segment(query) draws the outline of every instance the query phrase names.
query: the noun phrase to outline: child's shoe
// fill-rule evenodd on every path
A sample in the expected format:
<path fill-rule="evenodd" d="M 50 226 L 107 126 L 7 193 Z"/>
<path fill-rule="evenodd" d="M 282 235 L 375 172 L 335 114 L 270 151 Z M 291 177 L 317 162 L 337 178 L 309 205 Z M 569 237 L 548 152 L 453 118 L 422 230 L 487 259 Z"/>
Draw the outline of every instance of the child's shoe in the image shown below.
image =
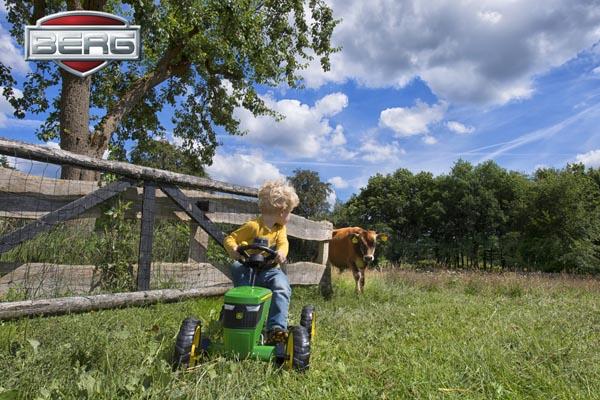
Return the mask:
<path fill-rule="evenodd" d="M 288 331 L 285 329 L 278 327 L 276 327 L 268 331 L 267 336 L 266 344 L 269 345 L 274 345 L 277 343 L 285 343 L 288 337 Z"/>

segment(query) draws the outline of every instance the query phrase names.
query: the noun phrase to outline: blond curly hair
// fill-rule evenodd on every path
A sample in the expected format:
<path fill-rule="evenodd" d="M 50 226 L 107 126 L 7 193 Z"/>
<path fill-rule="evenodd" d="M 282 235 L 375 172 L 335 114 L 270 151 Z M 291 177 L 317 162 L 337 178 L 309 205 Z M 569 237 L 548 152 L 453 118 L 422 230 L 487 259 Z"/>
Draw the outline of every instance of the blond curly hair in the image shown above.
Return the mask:
<path fill-rule="evenodd" d="M 265 213 L 281 211 L 292 210 L 299 204 L 299 199 L 295 191 L 294 187 L 282 179 L 265 181 L 258 191 L 258 205 L 261 213 Z"/>

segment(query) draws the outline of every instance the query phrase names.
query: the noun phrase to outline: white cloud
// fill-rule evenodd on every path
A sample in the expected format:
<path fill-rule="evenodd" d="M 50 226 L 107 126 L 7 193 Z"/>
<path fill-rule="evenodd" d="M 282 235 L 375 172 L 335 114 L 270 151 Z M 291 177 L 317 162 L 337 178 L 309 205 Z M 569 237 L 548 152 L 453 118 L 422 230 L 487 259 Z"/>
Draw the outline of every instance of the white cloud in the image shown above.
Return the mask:
<path fill-rule="evenodd" d="M 332 93 L 317 101 L 313 107 L 292 99 L 275 100 L 269 96 L 262 97 L 268 107 L 286 116 L 283 120 L 279 121 L 267 116 L 254 117 L 250 111 L 240 108 L 236 109 L 235 115 L 240 121 L 241 128 L 247 130 L 249 134 L 241 139 L 252 144 L 260 144 L 275 147 L 285 152 L 288 156 L 301 157 L 315 157 L 324 149 L 343 145 L 346 141 L 342 125 L 332 127 L 328 118 L 341 112 L 348 104 L 347 96 L 342 93 Z"/>
<path fill-rule="evenodd" d="M 597 168 L 600 167 L 600 149 L 596 149 L 583 154 L 578 154 L 576 157 L 577 162 L 583 163 L 586 167 L 593 167 Z"/>
<path fill-rule="evenodd" d="M 433 145 L 437 143 L 438 143 L 438 141 L 435 137 L 431 136 L 424 136 L 423 139 L 424 143 L 428 144 L 429 145 Z"/>
<path fill-rule="evenodd" d="M 478 14 L 479 18 L 480 18 L 484 21 L 488 22 L 492 24 L 497 24 L 502 19 L 503 15 L 500 13 L 496 11 L 479 11 Z"/>
<path fill-rule="evenodd" d="M 446 124 L 449 130 L 458 134 L 468 134 L 473 133 L 475 129 L 473 127 L 467 126 L 457 121 L 448 121 Z"/>
<path fill-rule="evenodd" d="M 360 190 L 368 185 L 368 182 L 372 174 L 366 174 L 350 180 L 349 179 L 349 183 L 352 188 L 356 190 Z"/>
<path fill-rule="evenodd" d="M 25 60 L 21 50 L 17 49 L 9 32 L 5 30 L 1 25 L 0 28 L 0 62 L 7 66 L 11 67 L 13 71 L 19 74 L 24 75 L 30 71 L 29 65 Z"/>
<path fill-rule="evenodd" d="M 332 40 L 333 46 L 342 46 L 342 51 L 331 56 L 331 71 L 322 73 L 317 58 L 303 73 L 308 87 L 318 87 L 328 82 L 340 83 L 351 79 L 368 87 L 402 87 L 417 77 L 425 81 L 437 96 L 452 103 L 500 104 L 530 96 L 534 92 L 533 79 L 554 67 L 561 65 L 582 51 L 589 48 L 600 39 L 600 15 L 597 1 L 581 0 L 550 0 L 542 2 L 527 0 L 500 1 L 496 0 L 467 0 L 459 2 L 452 0 L 329 0 L 335 17 L 343 20 L 336 28 Z"/>
<path fill-rule="evenodd" d="M 383 110 L 380 114 L 380 118 L 379 122 L 380 126 L 390 128 L 400 137 L 404 137 L 422 134 L 427 134 L 429 131 L 428 126 L 438 122 L 443 119 L 445 113 L 447 108 L 447 104 L 442 102 L 431 106 L 417 99 L 416 105 L 411 108 L 406 108 L 400 107 Z"/>
<path fill-rule="evenodd" d="M 327 197 L 327 202 L 329 206 L 329 209 L 332 210 L 336 202 L 337 198 L 335 191 L 333 191 L 329 193 Z"/>
<path fill-rule="evenodd" d="M 338 124 L 333 132 L 332 131 L 331 138 L 331 144 L 334 146 L 341 146 L 347 143 L 344 133 L 343 126 Z"/>
<path fill-rule="evenodd" d="M 330 178 L 327 182 L 332 184 L 335 189 L 344 189 L 348 187 L 349 183 L 341 177 L 340 176 L 337 176 Z"/>
<path fill-rule="evenodd" d="M 217 152 L 213 159 L 213 164 L 205 168 L 212 179 L 245 186 L 258 187 L 266 180 L 285 178 L 278 168 L 264 160 L 261 154 L 233 154 L 225 155 Z"/>
<path fill-rule="evenodd" d="M 58 142 L 54 142 L 50 141 L 42 144 L 43 146 L 48 147 L 52 149 L 60 149 L 60 144 Z"/>
<path fill-rule="evenodd" d="M 315 104 L 315 108 L 321 115 L 326 116 L 332 116 L 337 114 L 343 110 L 348 104 L 348 99 L 346 95 L 337 91 L 336 93 L 330 94 L 317 101 Z"/>
<path fill-rule="evenodd" d="M 360 159 L 372 163 L 381 163 L 391 161 L 397 161 L 405 152 L 399 145 L 397 142 L 393 142 L 386 144 L 377 142 L 373 139 L 367 139 L 363 145 L 359 149 L 361 153 Z"/>
<path fill-rule="evenodd" d="M 348 150 L 347 148 L 343 147 L 334 147 L 331 151 L 333 152 L 329 153 L 333 156 L 333 158 L 339 159 L 345 161 L 351 160 L 355 158 L 358 154 L 358 152 L 356 151 Z"/>

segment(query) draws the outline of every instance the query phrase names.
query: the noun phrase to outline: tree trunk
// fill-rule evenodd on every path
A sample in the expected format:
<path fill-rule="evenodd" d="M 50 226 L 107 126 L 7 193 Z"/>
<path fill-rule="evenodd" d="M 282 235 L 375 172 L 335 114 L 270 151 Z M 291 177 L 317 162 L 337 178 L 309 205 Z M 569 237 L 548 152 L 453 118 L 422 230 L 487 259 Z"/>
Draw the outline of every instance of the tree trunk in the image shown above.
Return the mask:
<path fill-rule="evenodd" d="M 60 104 L 60 145 L 61 149 L 96 158 L 100 158 L 108 147 L 108 143 L 94 143 L 90 134 L 89 125 L 90 100 L 91 88 L 91 76 L 81 78 L 68 72 L 61 68 L 62 86 Z M 61 167 L 61 179 L 93 181 L 98 181 L 101 173 L 66 165 Z M 85 10 L 102 11 L 107 0 L 67 0 L 67 11 Z"/>
<path fill-rule="evenodd" d="M 484 246 L 483 255 L 483 269 L 486 270 L 487 270 L 487 254 L 488 250 L 484 249 L 486 248 Z"/>
<path fill-rule="evenodd" d="M 62 79 L 62 87 L 60 105 L 60 147 L 64 150 L 97 158 L 101 156 L 105 146 L 99 146 L 92 143 L 89 128 L 89 113 L 91 82 L 91 76 L 81 78 L 61 69 Z M 99 172 L 87 170 L 71 166 L 66 165 L 61 168 L 61 179 L 93 181 L 99 179 Z"/>

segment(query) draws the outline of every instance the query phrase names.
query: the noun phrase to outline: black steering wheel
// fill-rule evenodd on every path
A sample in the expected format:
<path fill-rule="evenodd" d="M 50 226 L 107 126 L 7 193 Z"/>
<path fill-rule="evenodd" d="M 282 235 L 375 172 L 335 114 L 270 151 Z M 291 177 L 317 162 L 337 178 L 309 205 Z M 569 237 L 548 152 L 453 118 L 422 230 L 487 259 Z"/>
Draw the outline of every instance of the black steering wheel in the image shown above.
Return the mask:
<path fill-rule="evenodd" d="M 258 244 L 249 244 L 237 247 L 237 252 L 245 258 L 243 263 L 251 267 L 259 268 L 262 266 L 266 266 L 272 263 L 278 254 L 277 251 L 272 249 L 267 246 L 262 245 Z M 251 254 L 247 254 L 247 250 L 260 250 L 261 253 Z M 268 254 L 266 257 L 261 254 L 263 252 Z"/>

